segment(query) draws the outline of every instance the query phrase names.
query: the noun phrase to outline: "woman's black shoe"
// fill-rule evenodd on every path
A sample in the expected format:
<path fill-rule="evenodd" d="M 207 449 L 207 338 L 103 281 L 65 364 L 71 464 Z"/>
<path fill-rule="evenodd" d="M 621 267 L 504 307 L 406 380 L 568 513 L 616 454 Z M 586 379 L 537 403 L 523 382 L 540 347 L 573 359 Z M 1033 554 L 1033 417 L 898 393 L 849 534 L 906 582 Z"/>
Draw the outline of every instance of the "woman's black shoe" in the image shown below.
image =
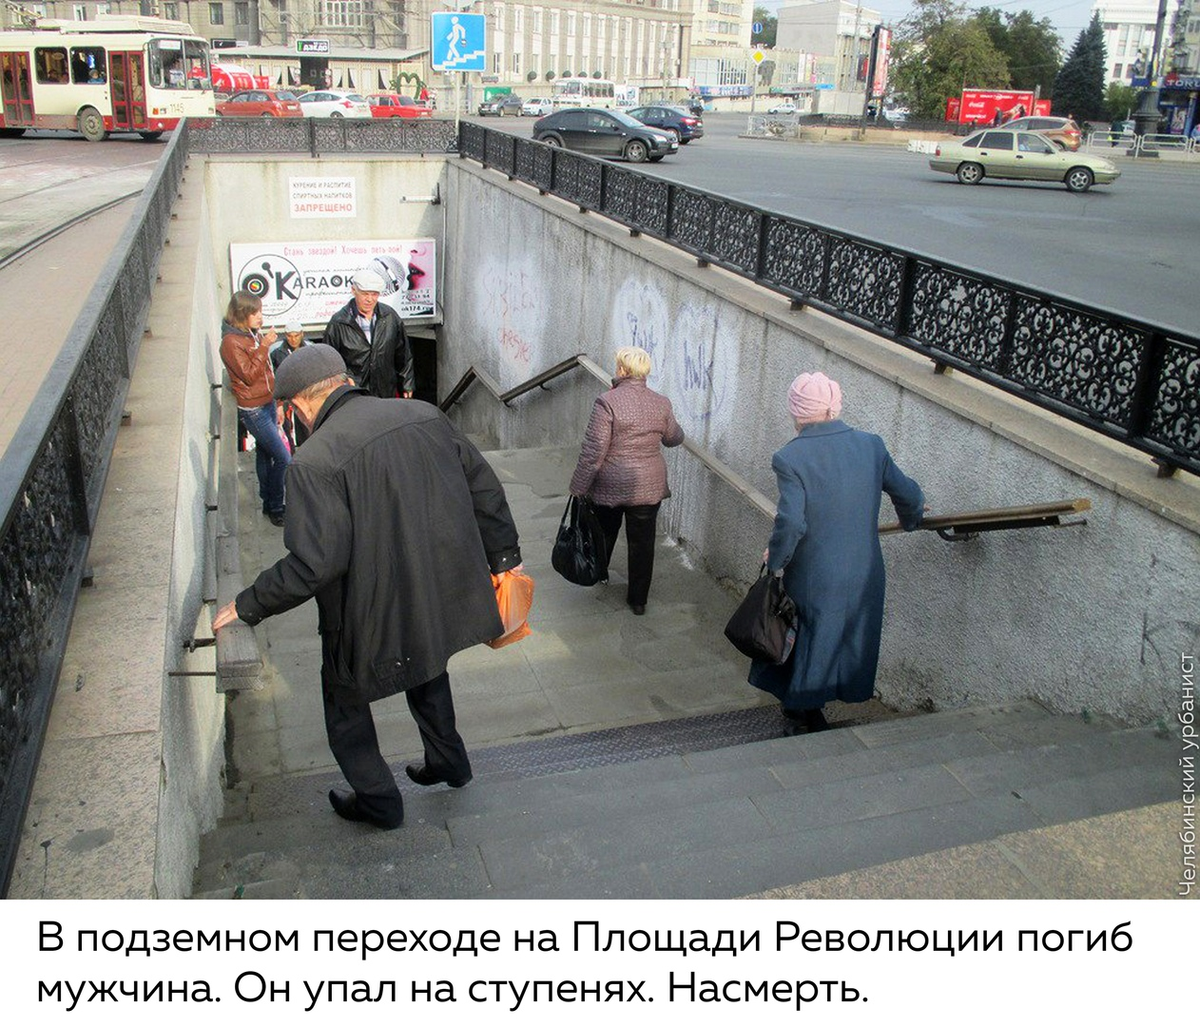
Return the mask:
<path fill-rule="evenodd" d="M 267 516 L 271 524 L 277 527 L 283 527 L 285 523 L 285 515 L 283 510 L 276 512 L 269 512 Z"/>

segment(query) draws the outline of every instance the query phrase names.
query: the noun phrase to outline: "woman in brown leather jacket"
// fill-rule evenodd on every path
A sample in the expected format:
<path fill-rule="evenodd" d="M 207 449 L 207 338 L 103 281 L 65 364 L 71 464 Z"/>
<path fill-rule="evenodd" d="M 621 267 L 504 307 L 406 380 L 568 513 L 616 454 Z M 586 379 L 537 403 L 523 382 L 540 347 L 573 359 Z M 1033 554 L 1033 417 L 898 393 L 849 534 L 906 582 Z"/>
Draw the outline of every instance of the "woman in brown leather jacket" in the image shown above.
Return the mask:
<path fill-rule="evenodd" d="M 570 489 L 572 495 L 589 498 L 594 503 L 605 537 L 610 560 L 623 518 L 628 549 L 627 603 L 635 615 L 644 615 L 653 571 L 657 513 L 662 500 L 670 496 L 661 447 L 681 445 L 685 436 L 674 417 L 670 400 L 648 388 L 646 379 L 651 369 L 650 355 L 641 348 L 629 347 L 618 350 L 614 387 L 596 399 Z"/>
<path fill-rule="evenodd" d="M 222 326 L 220 351 L 238 407 L 239 419 L 255 440 L 256 469 L 263 512 L 275 526 L 283 526 L 285 507 L 284 478 L 292 457 L 281 432 L 283 408 L 277 408 L 273 398 L 274 372 L 268 353 L 277 336 L 274 328 L 262 333 L 262 301 L 247 291 L 237 291 L 231 299 Z"/>

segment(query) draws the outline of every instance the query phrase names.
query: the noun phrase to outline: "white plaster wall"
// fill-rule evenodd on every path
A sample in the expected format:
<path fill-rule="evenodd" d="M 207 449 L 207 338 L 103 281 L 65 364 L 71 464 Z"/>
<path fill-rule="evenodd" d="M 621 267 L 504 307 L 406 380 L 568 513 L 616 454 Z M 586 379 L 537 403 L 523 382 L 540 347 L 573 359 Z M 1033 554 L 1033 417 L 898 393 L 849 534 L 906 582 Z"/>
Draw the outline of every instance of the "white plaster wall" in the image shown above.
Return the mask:
<path fill-rule="evenodd" d="M 783 400 L 790 380 L 803 370 L 823 369 L 843 384 L 847 422 L 882 435 L 901 468 L 921 482 L 934 513 L 1087 498 L 1094 504 L 1085 527 L 996 533 L 952 545 L 927 532 L 883 539 L 890 585 L 878 693 L 903 708 L 933 708 L 1034 696 L 1059 709 L 1104 712 L 1139 721 L 1167 715 L 1178 706 L 1179 656 L 1200 644 L 1200 492 L 1191 476 L 1156 485 L 1148 459 L 1106 452 L 1107 444 L 962 377 L 935 378 L 928 363 L 815 314 L 788 315 L 786 301 L 715 270 L 698 271 L 691 258 L 555 201 L 464 163 L 447 165 L 446 326 L 438 376 L 444 392 L 472 363 L 490 372 L 506 389 L 578 351 L 609 368 L 620 345 L 641 344 L 655 357 L 651 385 L 669 396 L 688 435 L 770 497 L 777 496 L 769 458 L 792 435 Z M 713 574 L 744 586 L 754 577 L 770 523 L 689 455 L 677 450 L 668 454 L 673 497 L 664 507 L 663 527 L 702 558 Z M 466 429 L 492 437 L 503 447 L 533 446 L 579 439 L 598 386 L 580 371 L 503 408 L 476 386 L 453 413 Z M 1144 497 L 1156 489 L 1177 505 L 1167 517 Z M 1114 461 L 1133 483 L 1112 479 Z M 885 499 L 884 520 L 895 519 Z"/>

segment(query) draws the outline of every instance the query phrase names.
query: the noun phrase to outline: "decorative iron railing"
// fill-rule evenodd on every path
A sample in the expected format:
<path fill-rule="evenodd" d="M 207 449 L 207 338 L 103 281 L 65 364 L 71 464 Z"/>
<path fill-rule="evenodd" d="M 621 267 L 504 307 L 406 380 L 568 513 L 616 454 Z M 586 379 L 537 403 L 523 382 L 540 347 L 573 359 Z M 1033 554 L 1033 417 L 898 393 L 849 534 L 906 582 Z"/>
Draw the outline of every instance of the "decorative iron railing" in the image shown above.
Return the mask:
<path fill-rule="evenodd" d="M 189 120 L 190 149 L 194 152 L 242 154 L 307 153 L 312 157 L 338 153 L 445 153 L 458 151 L 458 138 L 453 121 L 445 118 L 402 119 L 288 118 L 232 118 L 216 117 Z"/>
<path fill-rule="evenodd" d="M 469 123 L 462 124 L 462 154 L 555 196 L 659 239 L 804 304 L 871 331 L 930 358 L 941 371 L 949 366 L 1153 456 L 1164 474 L 1180 468 L 1200 474 L 1200 337 L 1008 282 L 974 270 L 769 211 L 621 166 Z"/>
<path fill-rule="evenodd" d="M 169 143 L 128 224 L 15 435 L 0 458 L 0 694 L 0 893 L 6 893 L 19 841 L 19 834 L 35 772 L 89 543 L 148 308 L 156 270 L 186 157 L 186 132 L 181 129 Z"/>

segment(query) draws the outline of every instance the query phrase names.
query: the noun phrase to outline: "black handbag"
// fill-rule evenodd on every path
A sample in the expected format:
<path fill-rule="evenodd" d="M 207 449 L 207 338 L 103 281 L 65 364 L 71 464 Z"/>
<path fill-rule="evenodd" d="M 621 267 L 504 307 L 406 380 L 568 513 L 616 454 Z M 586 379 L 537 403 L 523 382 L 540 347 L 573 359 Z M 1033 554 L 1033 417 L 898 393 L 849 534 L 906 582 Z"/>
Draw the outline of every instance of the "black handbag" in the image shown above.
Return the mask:
<path fill-rule="evenodd" d="M 785 592 L 781 577 L 767 573 L 764 565 L 758 578 L 731 617 L 725 629 L 726 638 L 744 655 L 778 665 L 786 662 L 794 646 L 798 625 L 798 615 L 794 601 Z"/>
<path fill-rule="evenodd" d="M 601 524 L 590 501 L 572 496 L 567 502 L 552 552 L 552 566 L 557 573 L 573 584 L 588 586 L 608 580 L 607 549 Z"/>

